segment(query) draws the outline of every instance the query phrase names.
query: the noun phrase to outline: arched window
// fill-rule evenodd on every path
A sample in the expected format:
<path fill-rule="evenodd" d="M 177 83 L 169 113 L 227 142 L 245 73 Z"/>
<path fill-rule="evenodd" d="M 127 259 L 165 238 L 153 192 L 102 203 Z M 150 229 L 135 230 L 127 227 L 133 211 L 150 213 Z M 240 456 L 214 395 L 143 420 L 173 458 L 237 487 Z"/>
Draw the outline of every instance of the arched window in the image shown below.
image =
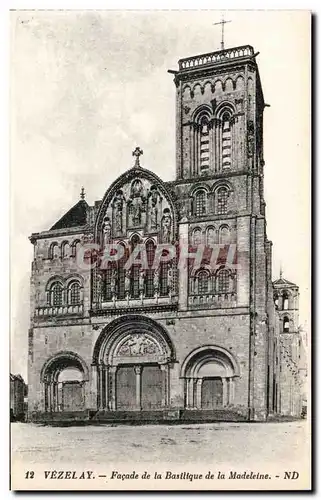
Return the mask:
<path fill-rule="evenodd" d="M 201 216 L 206 214 L 206 193 L 202 188 L 195 193 L 194 202 L 195 203 L 194 214 L 197 216 Z"/>
<path fill-rule="evenodd" d="M 230 243 L 230 231 L 228 227 L 229 226 L 221 226 L 219 230 L 219 243 L 225 245 L 226 245 Z"/>
<path fill-rule="evenodd" d="M 139 288 L 140 270 L 140 266 L 139 264 L 135 264 L 131 266 L 131 273 L 130 294 L 132 298 L 139 298 L 140 292 Z M 134 235 L 132 238 L 131 243 L 131 251 L 133 252 L 136 246 L 140 243 L 140 239 L 138 235 Z"/>
<path fill-rule="evenodd" d="M 169 264 L 170 263 L 161 261 L 160 266 L 160 295 L 163 296 L 167 296 L 169 291 L 168 288 L 168 274 Z"/>
<path fill-rule="evenodd" d="M 145 296 L 150 298 L 154 296 L 154 269 L 152 269 L 153 261 L 154 263 L 155 250 L 155 246 L 153 241 L 148 241 L 146 244 L 146 249 L 148 268 L 145 272 Z"/>
<path fill-rule="evenodd" d="M 57 307 L 62 305 L 63 303 L 63 287 L 61 283 L 57 282 L 51 286 L 50 293 L 50 304 L 51 306 L 55 306 Z"/>
<path fill-rule="evenodd" d="M 70 246 L 68 242 L 63 242 L 61 248 L 61 253 L 63 258 L 67 258 L 70 257 L 71 254 L 71 250 Z"/>
<path fill-rule="evenodd" d="M 49 259 L 54 259 L 59 257 L 59 249 L 58 244 L 59 243 L 55 242 L 51 244 L 49 248 L 49 256 L 48 254 Z"/>
<path fill-rule="evenodd" d="M 80 292 L 80 283 L 76 281 L 71 283 L 70 283 L 68 287 L 68 303 L 71 305 L 79 305 L 81 301 Z"/>
<path fill-rule="evenodd" d="M 197 275 L 197 291 L 199 295 L 203 295 L 208 293 L 209 291 L 209 276 L 207 271 L 201 270 Z"/>
<path fill-rule="evenodd" d="M 231 116 L 229 112 L 225 111 L 222 116 L 221 121 L 222 119 L 222 169 L 231 168 L 231 143 L 232 139 L 231 128 Z"/>
<path fill-rule="evenodd" d="M 218 271 L 216 275 L 216 292 L 224 294 L 229 292 L 230 290 L 230 272 L 227 268 L 223 268 L 219 270 Z"/>
<path fill-rule="evenodd" d="M 209 168 L 209 157 L 210 153 L 209 146 L 209 125 L 208 118 L 204 115 L 201 119 L 200 126 L 200 169 L 203 170 Z"/>
<path fill-rule="evenodd" d="M 200 229 L 196 229 L 193 231 L 192 240 L 192 244 L 193 246 L 197 246 L 201 244 L 202 244 L 202 233 Z"/>
<path fill-rule="evenodd" d="M 214 244 L 215 244 L 215 229 L 213 228 L 208 228 L 206 232 L 206 243 L 209 247 L 210 246 Z"/>
<path fill-rule="evenodd" d="M 227 206 L 229 191 L 228 193 L 228 189 L 226 186 L 222 186 L 217 189 L 216 194 L 216 213 L 219 215 L 223 215 L 227 213 Z"/>
<path fill-rule="evenodd" d="M 81 247 L 81 243 L 80 240 L 75 240 L 72 244 L 72 256 L 76 258 L 77 258 L 78 253 Z"/>
<path fill-rule="evenodd" d="M 127 250 L 125 246 L 125 244 L 121 243 L 119 244 L 124 248 L 124 252 L 122 257 L 117 261 L 117 273 L 118 273 L 116 286 L 117 288 L 117 298 L 120 299 L 124 299 L 126 294 L 125 285 L 125 281 L 126 271 L 124 267 L 127 261 Z"/>
<path fill-rule="evenodd" d="M 283 292 L 282 297 L 282 310 L 288 310 L 289 306 L 289 297 L 287 293 L 288 292 Z"/>
<path fill-rule="evenodd" d="M 283 331 L 284 333 L 289 332 L 290 328 L 289 321 L 289 319 L 286 315 L 283 320 Z"/>
<path fill-rule="evenodd" d="M 278 305 L 279 299 L 278 294 L 274 294 L 274 302 L 276 309 L 278 309 Z"/>
<path fill-rule="evenodd" d="M 213 114 L 211 108 L 208 106 L 200 106 L 196 111 L 193 117 L 194 126 L 191 130 L 193 145 L 193 171 L 194 175 L 198 175 L 208 171 L 213 162 L 212 159 L 213 154 L 212 147 L 213 132 L 212 123 Z"/>

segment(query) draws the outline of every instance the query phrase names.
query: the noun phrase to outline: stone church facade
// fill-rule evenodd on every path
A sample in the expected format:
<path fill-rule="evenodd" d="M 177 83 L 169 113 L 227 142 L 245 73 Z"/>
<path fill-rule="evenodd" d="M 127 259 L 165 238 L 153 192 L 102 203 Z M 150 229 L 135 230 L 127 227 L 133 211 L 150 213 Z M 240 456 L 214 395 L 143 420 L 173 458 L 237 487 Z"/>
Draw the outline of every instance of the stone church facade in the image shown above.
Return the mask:
<path fill-rule="evenodd" d="M 143 167 L 142 152 L 138 147 L 133 152 L 135 164 L 109 186 L 101 200 L 89 207 L 82 192 L 80 200 L 49 230 L 31 235 L 30 240 L 34 247 L 31 281 L 31 322 L 29 333 L 28 411 L 30 420 L 68 418 L 88 418 L 100 420 L 143 419 L 235 419 L 264 420 L 275 414 L 298 416 L 300 412 L 300 334 L 298 326 L 298 287 L 282 277 L 273 283 L 271 267 L 272 243 L 267 239 L 264 193 L 263 114 L 265 105 L 254 50 L 250 45 L 179 60 L 179 70 L 172 71 L 176 90 L 176 180 L 169 182 L 163 181 L 150 170 Z"/>

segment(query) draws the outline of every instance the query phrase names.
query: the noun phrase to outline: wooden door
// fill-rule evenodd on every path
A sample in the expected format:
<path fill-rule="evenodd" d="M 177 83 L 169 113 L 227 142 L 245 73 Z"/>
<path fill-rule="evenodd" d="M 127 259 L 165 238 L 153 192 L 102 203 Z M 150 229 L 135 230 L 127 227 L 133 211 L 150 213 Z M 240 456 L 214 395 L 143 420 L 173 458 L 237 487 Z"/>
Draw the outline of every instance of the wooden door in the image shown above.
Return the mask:
<path fill-rule="evenodd" d="M 163 380 L 163 375 L 159 365 L 147 365 L 143 366 L 142 373 L 142 390 L 141 395 L 142 409 L 154 409 L 161 408 L 162 402 Z"/>
<path fill-rule="evenodd" d="M 117 369 L 116 380 L 116 408 L 120 410 L 132 410 L 136 408 L 136 377 L 135 372 L 133 366 L 121 366 Z"/>
<path fill-rule="evenodd" d="M 201 401 L 201 405 L 202 409 L 213 409 L 222 407 L 223 403 L 223 385 L 221 377 L 212 377 L 210 378 L 204 378 L 202 384 Z"/>
<path fill-rule="evenodd" d="M 67 381 L 62 383 L 62 395 L 63 411 L 82 411 L 84 407 L 83 394 L 82 383 L 78 381 Z"/>

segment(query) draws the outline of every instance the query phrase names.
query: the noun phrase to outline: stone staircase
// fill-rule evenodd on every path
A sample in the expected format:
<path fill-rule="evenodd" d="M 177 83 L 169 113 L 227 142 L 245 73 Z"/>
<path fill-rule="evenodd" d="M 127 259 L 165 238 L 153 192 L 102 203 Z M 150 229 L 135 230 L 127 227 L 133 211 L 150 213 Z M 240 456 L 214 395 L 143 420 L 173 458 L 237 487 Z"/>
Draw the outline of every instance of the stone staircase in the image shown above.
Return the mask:
<path fill-rule="evenodd" d="M 122 424 L 136 425 L 155 424 L 169 424 L 192 423 L 229 422 L 247 421 L 247 418 L 235 411 L 227 409 L 209 410 L 162 409 L 158 410 L 126 411 L 111 411 L 101 410 L 95 411 L 91 410 L 67 412 L 61 412 L 41 413 L 32 416 L 31 420 L 37 423 L 41 423 L 49 425 L 62 425 L 60 426 L 76 425 Z"/>

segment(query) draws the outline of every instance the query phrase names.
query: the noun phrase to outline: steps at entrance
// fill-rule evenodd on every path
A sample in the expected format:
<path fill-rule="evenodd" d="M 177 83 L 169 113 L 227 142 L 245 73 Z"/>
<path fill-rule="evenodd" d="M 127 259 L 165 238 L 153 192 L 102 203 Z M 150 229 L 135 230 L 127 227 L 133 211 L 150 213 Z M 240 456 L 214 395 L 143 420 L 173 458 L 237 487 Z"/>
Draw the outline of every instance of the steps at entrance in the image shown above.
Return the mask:
<path fill-rule="evenodd" d="M 106 411 L 102 410 L 97 412 L 91 421 L 94 421 L 104 423 L 129 423 L 133 424 L 148 423 L 170 423 L 199 422 L 232 421 L 246 421 L 247 418 L 234 411 L 228 410 L 187 410 L 169 409 L 167 410 L 123 411 Z"/>
<path fill-rule="evenodd" d="M 31 416 L 30 421 L 52 425 L 85 425 L 89 424 L 93 425 L 118 423 L 123 424 L 139 425 L 144 424 L 160 424 L 165 423 L 170 424 L 206 422 L 216 422 L 220 421 L 227 422 L 232 422 L 247 421 L 246 417 L 234 411 L 228 410 L 183 410 L 175 409 L 152 410 L 132 411 L 109 411 L 105 410 L 93 411 L 87 410 L 83 411 L 65 412 L 50 412 L 35 414 Z"/>
<path fill-rule="evenodd" d="M 45 412 L 32 415 L 30 419 L 34 422 L 49 424 L 62 423 L 85 422 L 90 420 L 90 410 L 85 410 L 83 411 L 49 412 Z"/>
<path fill-rule="evenodd" d="M 162 422 L 168 420 L 179 420 L 179 410 L 154 410 L 132 411 L 107 411 L 101 410 L 96 413 L 92 420 L 94 421 L 108 423 L 116 422 L 123 423 L 151 423 Z"/>
<path fill-rule="evenodd" d="M 181 413 L 180 420 L 186 422 L 200 422 L 231 421 L 237 422 L 238 421 L 247 421 L 248 419 L 243 415 L 231 410 L 225 410 L 182 410 Z"/>

